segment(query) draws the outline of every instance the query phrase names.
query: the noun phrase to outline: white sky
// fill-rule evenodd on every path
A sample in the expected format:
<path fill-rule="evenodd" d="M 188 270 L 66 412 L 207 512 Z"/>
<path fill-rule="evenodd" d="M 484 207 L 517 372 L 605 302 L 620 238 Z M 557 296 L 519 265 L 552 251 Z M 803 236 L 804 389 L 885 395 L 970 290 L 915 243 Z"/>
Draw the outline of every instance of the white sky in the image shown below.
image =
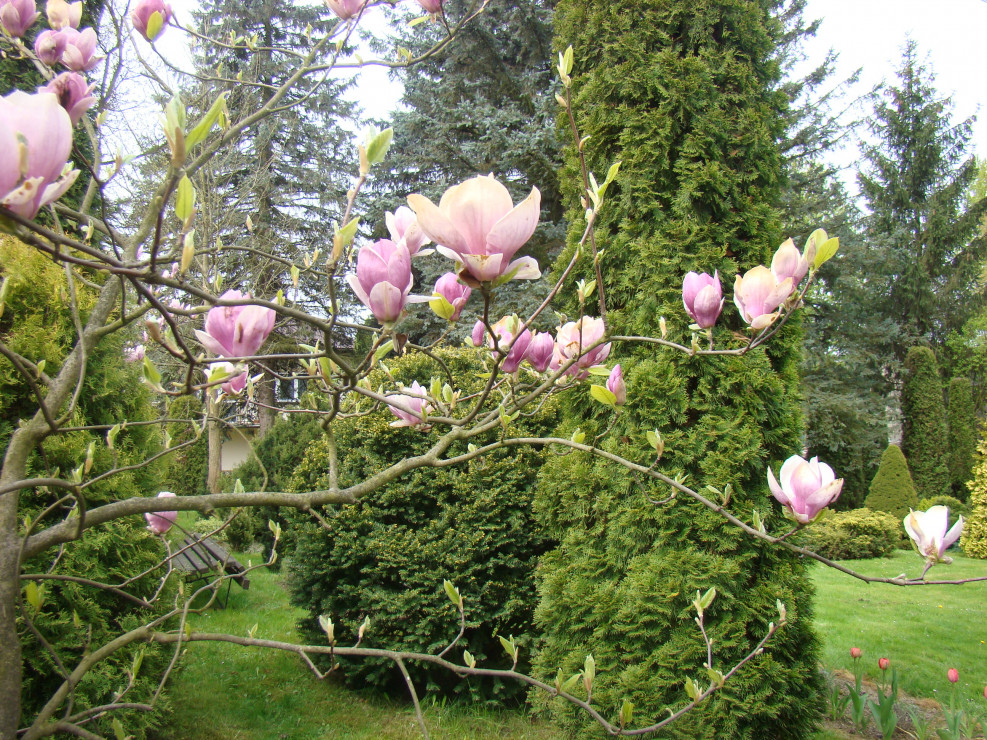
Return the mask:
<path fill-rule="evenodd" d="M 855 69 L 862 68 L 861 81 L 852 91 L 853 96 L 862 94 L 883 80 L 894 84 L 903 46 L 908 36 L 915 40 L 920 56 L 935 75 L 935 87 L 941 95 L 952 99 L 954 123 L 978 113 L 987 92 L 987 4 L 984 0 L 808 0 L 806 17 L 823 19 L 818 34 L 805 48 L 811 60 L 820 61 L 830 47 L 839 53 L 838 73 L 845 77 Z M 970 146 L 971 152 L 983 157 L 987 154 L 987 108 L 982 108 L 978 117 Z"/>

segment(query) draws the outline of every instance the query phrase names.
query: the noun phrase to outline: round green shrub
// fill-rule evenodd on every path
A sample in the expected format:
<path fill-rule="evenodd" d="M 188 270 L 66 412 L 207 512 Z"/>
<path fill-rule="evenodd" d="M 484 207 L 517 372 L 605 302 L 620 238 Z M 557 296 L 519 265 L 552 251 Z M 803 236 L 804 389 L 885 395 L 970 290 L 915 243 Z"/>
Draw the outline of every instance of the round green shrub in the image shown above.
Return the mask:
<path fill-rule="evenodd" d="M 950 514 L 949 521 L 954 521 L 959 516 L 963 516 L 965 520 L 968 520 L 973 510 L 970 504 L 964 502 L 952 496 L 944 496 L 925 498 L 920 500 L 916 508 L 917 510 L 926 511 L 933 506 L 939 505 L 948 507 Z"/>
<path fill-rule="evenodd" d="M 514 635 L 522 646 L 522 657 L 529 655 L 533 643 L 532 614 L 536 599 L 533 570 L 549 544 L 531 515 L 532 488 L 541 462 L 540 451 L 529 448 L 496 451 L 457 467 L 420 469 L 407 474 L 351 506 L 325 508 L 328 529 L 312 523 L 289 523 L 295 548 L 285 557 L 292 602 L 309 612 L 300 625 L 305 640 L 322 643 L 327 638 L 317 622 L 320 615 L 332 617 L 340 643 L 353 642 L 358 626 L 369 616 L 365 646 L 438 653 L 459 630 L 458 614 L 442 589 L 445 578 L 460 588 L 466 603 L 466 633 L 452 653 L 457 661 L 467 648 L 481 664 L 509 667 L 498 636 Z M 337 419 L 332 426 L 340 456 L 340 486 L 366 479 L 396 461 L 425 451 L 435 438 L 434 433 L 388 426 L 394 417 L 386 409 L 367 416 Z M 512 681 L 462 680 L 446 671 L 408 664 L 414 680 L 442 693 L 501 699 L 523 694 L 524 686 Z M 400 676 L 391 661 L 346 661 L 342 675 L 353 685 L 402 690 Z M 290 487 L 298 491 L 327 486 L 329 445 L 322 439 L 310 445 Z M 426 387 L 431 376 L 445 375 L 439 365 L 421 354 L 387 362 L 395 379 L 408 385 L 415 379 Z M 447 350 L 439 354 L 455 378 L 469 381 L 459 387 L 467 393 L 479 387 L 478 366 L 473 351 Z M 510 426 L 512 433 L 535 434 L 544 431 L 552 412 L 550 402 L 536 418 L 522 417 Z M 447 455 L 465 452 L 465 444 L 457 444 Z M 472 440 L 479 445 L 493 440 Z"/>
<path fill-rule="evenodd" d="M 869 493 L 865 501 L 865 507 L 870 510 L 888 512 L 901 519 L 908 514 L 909 510 L 918 507 L 918 496 L 910 474 L 908 462 L 898 445 L 891 444 L 884 452 L 877 472 L 872 480 Z"/>
<path fill-rule="evenodd" d="M 862 508 L 844 512 L 836 512 L 808 526 L 797 535 L 795 542 L 827 558 L 835 560 L 876 558 L 890 556 L 902 543 L 902 522 L 890 513 Z"/>

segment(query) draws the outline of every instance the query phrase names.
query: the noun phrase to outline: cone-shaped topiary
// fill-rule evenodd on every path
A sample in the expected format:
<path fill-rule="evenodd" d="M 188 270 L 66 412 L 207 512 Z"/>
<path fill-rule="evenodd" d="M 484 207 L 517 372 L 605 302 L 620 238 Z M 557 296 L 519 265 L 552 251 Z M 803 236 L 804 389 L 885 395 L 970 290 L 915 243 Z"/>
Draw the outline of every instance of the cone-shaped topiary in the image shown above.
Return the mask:
<path fill-rule="evenodd" d="M 974 558 L 987 559 L 987 439 L 983 439 L 978 443 L 973 472 L 973 478 L 968 484 L 970 493 L 969 503 L 972 508 L 972 512 L 966 521 L 960 543 L 964 554 Z"/>
<path fill-rule="evenodd" d="M 689 318 L 683 308 L 682 283 L 687 271 L 720 272 L 728 304 L 713 334 L 717 346 L 732 346 L 735 331 L 746 331 L 728 297 L 734 275 L 766 262 L 781 241 L 775 209 L 781 168 L 777 145 L 786 101 L 776 88 L 778 69 L 772 57 L 783 28 L 772 14 L 778 3 L 700 0 L 580 2 L 560 0 L 556 13 L 557 50 L 574 45 L 574 108 L 589 165 L 598 178 L 617 160 L 623 164 L 596 223 L 608 329 L 614 334 L 657 336 L 663 315 L 672 339 L 690 344 Z M 687 676 L 706 683 L 706 651 L 689 603 L 697 591 L 715 586 L 720 594 L 707 614 L 716 667 L 733 667 L 777 616 L 778 598 L 795 617 L 770 646 L 735 675 L 726 689 L 670 728 L 670 738 L 804 738 L 812 735 L 819 707 L 817 645 L 811 626 L 810 586 L 801 561 L 748 538 L 717 515 L 689 500 L 666 500 L 671 491 L 598 458 L 574 454 L 548 457 L 540 479 L 535 511 L 560 543 L 541 563 L 538 621 L 544 636 L 534 663 L 539 676 L 552 681 L 560 668 L 566 678 L 581 669 L 588 653 L 597 661 L 592 704 L 614 719 L 624 699 L 634 702 L 634 726 L 647 725 L 686 703 L 683 682 Z M 754 508 L 775 513 L 768 525 L 779 530 L 787 525 L 767 491 L 766 468 L 799 451 L 800 414 L 797 385 L 800 330 L 796 319 L 783 327 L 767 349 L 740 356 L 691 358 L 647 345 L 615 344 L 628 386 L 628 404 L 616 420 L 582 388 L 564 402 L 567 420 L 557 434 L 568 438 L 578 426 L 590 438 L 609 430 L 602 445 L 647 466 L 655 461 L 644 432 L 657 428 L 666 442 L 660 470 L 685 476 L 692 487 L 733 485 L 730 510 L 750 522 Z M 579 180 L 579 161 L 570 148 L 564 174 L 572 229 L 559 265 L 567 265 L 585 228 L 584 210 L 573 187 Z M 594 734 L 584 714 L 536 697 L 531 697 L 581 738 Z M 596 277 L 588 248 L 574 270 L 577 278 Z M 563 294 L 559 308 L 575 318 L 581 307 Z M 600 313 L 595 295 L 585 313 Z"/>
<path fill-rule="evenodd" d="M 884 452 L 877 472 L 871 483 L 869 493 L 865 501 L 865 507 L 873 511 L 884 511 L 901 518 L 907 515 L 910 509 L 916 508 L 919 500 L 905 456 L 897 445 L 891 444 Z"/>
<path fill-rule="evenodd" d="M 906 457 L 918 495 L 924 499 L 951 493 L 949 466 L 949 445 L 942 385 L 935 356 L 930 348 L 918 346 L 910 348 L 906 356 L 902 400 L 902 409 L 904 420 L 902 451 Z"/>
<path fill-rule="evenodd" d="M 973 463 L 977 444 L 975 410 L 972 391 L 972 384 L 969 378 L 957 377 L 950 381 L 948 393 L 949 464 L 950 478 L 954 495 L 961 500 L 966 500 L 968 491 L 967 484 L 972 478 Z"/>

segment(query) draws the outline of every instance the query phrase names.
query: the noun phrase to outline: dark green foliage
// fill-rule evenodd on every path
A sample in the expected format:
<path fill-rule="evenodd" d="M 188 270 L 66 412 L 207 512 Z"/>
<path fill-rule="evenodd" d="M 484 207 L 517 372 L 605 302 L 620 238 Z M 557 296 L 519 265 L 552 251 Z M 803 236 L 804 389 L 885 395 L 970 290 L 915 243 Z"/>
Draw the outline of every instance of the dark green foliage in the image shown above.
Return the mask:
<path fill-rule="evenodd" d="M 609 329 L 616 334 L 658 334 L 657 317 L 666 317 L 671 338 L 689 342 L 680 291 L 685 271 L 719 271 L 728 289 L 735 273 L 765 262 L 781 240 L 776 214 L 782 163 L 776 143 L 783 132 L 787 98 L 777 87 L 780 66 L 772 58 L 783 27 L 772 15 L 780 2 L 632 2 L 582 3 L 563 0 L 556 8 L 556 50 L 574 45 L 574 105 L 592 171 L 601 176 L 614 161 L 622 161 L 620 176 L 597 223 Z M 549 460 L 540 479 L 536 510 L 561 544 L 542 561 L 537 619 L 545 635 L 534 665 L 540 676 L 571 675 L 592 652 L 598 667 L 593 700 L 611 718 L 626 697 L 635 703 L 635 724 L 648 724 L 684 702 L 683 678 L 704 676 L 705 649 L 688 605 L 696 590 L 716 586 L 720 594 L 708 615 L 716 646 L 715 664 L 726 668 L 744 656 L 775 615 L 777 598 L 797 617 L 768 649 L 739 672 L 724 692 L 672 727 L 674 738 L 794 738 L 811 736 L 819 707 L 816 643 L 811 628 L 810 586 L 800 561 L 754 543 L 706 509 L 682 500 L 660 505 L 669 493 L 606 463 L 574 454 Z M 686 475 L 692 487 L 734 485 L 730 509 L 749 521 L 755 507 L 767 512 L 766 465 L 789 456 L 801 445 L 797 385 L 799 325 L 788 323 L 768 349 L 741 358 L 689 358 L 644 347 L 615 349 L 628 377 L 629 403 L 604 445 L 648 466 L 652 461 L 643 432 L 657 427 L 666 440 L 666 453 L 659 466 L 665 473 Z M 571 224 L 568 246 L 557 265 L 566 264 L 585 225 L 575 189 L 578 163 L 570 147 L 563 175 Z M 578 425 L 591 437 L 608 426 L 607 415 L 578 395 L 567 406 L 566 436 Z M 730 328 L 743 328 L 729 304 L 714 337 L 719 347 L 734 341 Z M 559 719 L 581 737 L 589 733 L 584 715 L 558 708 Z M 576 278 L 593 275 L 588 255 L 577 264 Z"/>
<path fill-rule="evenodd" d="M 939 505 L 948 507 L 950 514 L 950 521 L 955 521 L 957 517 L 962 516 L 968 520 L 973 510 L 970 505 L 952 496 L 945 495 L 929 498 L 924 498 L 919 501 L 915 510 L 926 511 L 933 506 Z"/>
<path fill-rule="evenodd" d="M 901 449 L 893 444 L 888 446 L 882 456 L 878 470 L 871 483 L 865 505 L 869 510 L 888 512 L 902 519 L 910 510 L 918 505 L 918 497 L 908 463 Z"/>
<path fill-rule="evenodd" d="M 949 436 L 949 471 L 954 495 L 962 499 L 966 498 L 968 490 L 966 483 L 972 479 L 973 462 L 977 444 L 976 421 L 972 391 L 972 384 L 968 378 L 956 377 L 950 381 L 948 389 L 948 405 L 947 409 Z"/>
<path fill-rule="evenodd" d="M 176 398 L 168 406 L 168 417 L 174 420 L 168 426 L 172 447 L 195 439 L 193 443 L 176 451 L 170 458 L 167 483 L 171 491 L 181 496 L 190 495 L 201 495 L 206 493 L 206 477 L 208 465 L 208 443 L 207 436 L 202 428 L 203 403 L 195 396 L 188 395 Z"/>
<path fill-rule="evenodd" d="M 896 85 L 888 85 L 875 96 L 871 131 L 878 143 L 866 150 L 867 167 L 858 177 L 870 213 L 866 225 L 873 263 L 863 290 L 875 320 L 889 322 L 883 345 L 875 344 L 875 350 L 892 355 L 898 364 L 904 359 L 907 348 L 924 340 L 941 347 L 950 331 L 957 330 L 984 304 L 984 288 L 978 277 L 986 243 L 976 230 L 987 207 L 987 199 L 966 200 L 976 173 L 976 162 L 967 152 L 971 136 L 972 119 L 955 123 L 950 120 L 951 103 L 934 88 L 934 74 L 919 62 L 921 56 L 914 41 L 906 44 Z"/>
<path fill-rule="evenodd" d="M 9 288 L 0 336 L 9 348 L 35 360 L 46 359 L 48 373 L 56 372 L 75 338 L 74 326 L 67 300 L 52 300 L 52 296 L 66 296 L 67 286 L 64 271 L 27 246 L 5 236 L 0 237 L 0 266 Z M 32 615 L 35 626 L 70 671 L 81 657 L 117 636 L 119 632 L 151 619 L 168 605 L 168 593 L 151 609 L 144 609 L 107 591 L 68 581 L 38 580 L 45 593 L 40 614 Z M 164 555 L 164 547 L 146 529 L 143 517 L 133 517 L 95 528 L 83 538 L 24 563 L 24 572 L 81 577 L 115 585 L 156 564 Z M 85 383 L 68 426 L 111 425 L 125 419 L 134 422 L 151 420 L 156 417 L 136 367 L 125 365 L 120 340 L 105 339 L 89 354 Z M 156 425 L 132 425 L 118 433 L 113 450 L 107 449 L 102 432 L 77 431 L 54 435 L 45 440 L 42 453 L 30 460 L 28 476 L 44 476 L 76 468 L 85 458 L 88 444 L 95 442 L 91 479 L 115 467 L 136 465 L 161 448 L 161 436 Z M 74 712 L 106 703 L 128 684 L 126 675 L 137 652 L 146 653 L 129 700 L 146 702 L 166 662 L 167 648 L 138 644 L 115 653 L 87 675 L 74 692 Z M 54 658 L 22 621 L 22 646 L 26 669 L 22 705 L 25 717 L 34 715 L 62 682 Z M 160 462 L 119 473 L 85 488 L 85 505 L 90 508 L 112 500 L 156 494 L 161 488 L 164 465 Z M 17 421 L 33 412 L 34 399 L 8 360 L 0 358 L 0 436 L 5 442 Z M 79 505 L 71 497 L 60 500 L 50 491 L 39 489 L 24 495 L 23 513 L 44 527 Z M 127 712 L 120 717 L 129 734 L 142 738 L 160 715 L 156 712 Z M 127 586 L 125 590 L 141 598 L 151 597 L 159 583 L 160 569 Z M 94 292 L 75 282 L 83 318 L 92 305 Z M 104 734 L 112 733 L 108 718 L 86 727 Z M 43 520 L 37 519 L 47 506 L 55 506 Z"/>
<path fill-rule="evenodd" d="M 540 452 L 531 449 L 498 451 L 459 467 L 418 469 L 352 505 L 324 510 L 329 529 L 307 522 L 295 532 L 297 547 L 287 558 L 292 602 L 306 609 L 310 615 L 301 626 L 305 640 L 323 644 L 326 638 L 316 619 L 324 613 L 333 619 L 340 644 L 354 641 L 356 631 L 366 615 L 371 623 L 364 644 L 376 647 L 438 652 L 456 636 L 459 616 L 441 587 L 445 578 L 459 587 L 465 599 L 467 628 L 464 639 L 453 651 L 456 661 L 467 648 L 481 664 L 509 668 L 497 635 L 514 635 L 522 646 L 522 659 L 526 662 L 533 643 L 532 612 L 535 602 L 534 567 L 549 544 L 531 515 L 532 488 L 541 462 Z M 332 427 L 340 453 L 340 486 L 364 480 L 393 462 L 425 451 L 435 435 L 410 428 L 391 428 L 392 414 L 384 410 L 367 416 L 336 420 Z M 432 671 L 423 666 L 408 665 L 417 683 L 427 681 L 443 692 L 502 698 L 523 692 L 521 684 L 486 680 L 462 681 L 446 671 Z M 328 484 L 328 443 L 322 439 L 311 445 L 291 484 L 294 490 L 310 490 Z M 400 677 L 391 662 L 364 660 L 344 664 L 344 678 L 357 684 L 400 689 Z M 442 374 L 438 365 L 421 354 L 388 363 L 395 378 L 409 385 L 414 378 L 426 385 L 430 376 Z M 440 354 L 465 391 L 476 390 L 478 365 L 472 352 L 457 350 Z M 545 433 L 550 411 L 544 408 L 538 417 L 517 422 L 512 431 Z M 448 454 L 466 450 L 459 443 Z"/>
<path fill-rule="evenodd" d="M 902 392 L 902 412 L 904 418 L 902 451 L 907 459 L 918 496 L 929 497 L 951 493 L 949 463 L 949 438 L 946 426 L 946 417 L 941 380 L 935 354 L 927 347 L 912 347 L 908 352 L 905 363 L 904 382 Z"/>
<path fill-rule="evenodd" d="M 292 480 L 303 460 L 310 445 L 324 435 L 318 420 L 314 415 L 304 414 L 291 414 L 277 421 L 259 442 L 254 443 L 252 455 L 228 475 L 229 480 L 239 480 L 246 491 L 288 491 Z M 242 533 L 233 537 L 240 540 L 237 549 L 244 549 L 255 541 L 260 539 L 268 555 L 274 539 L 267 522 L 272 520 L 285 526 L 291 517 L 278 507 L 258 507 L 240 511 L 231 527 Z M 281 549 L 284 553 L 291 545 L 291 531 L 286 527 Z M 281 568 L 281 560 L 274 563 L 276 570 Z"/>
<path fill-rule="evenodd" d="M 877 558 L 892 555 L 899 546 L 903 545 L 902 538 L 903 530 L 901 520 L 886 512 L 862 508 L 849 511 L 837 512 L 816 522 L 799 533 L 795 542 L 825 557 L 836 560 Z"/>
<path fill-rule="evenodd" d="M 385 236 L 383 213 L 405 204 L 409 193 L 422 193 L 437 203 L 446 188 L 474 176 L 492 173 L 510 189 L 515 203 L 527 196 L 534 185 L 542 194 L 541 222 L 532 239 L 518 254 L 535 256 L 543 271 L 548 271 L 565 238 L 558 178 L 560 151 L 554 121 L 556 108 L 551 41 L 552 1 L 493 0 L 463 30 L 455 41 L 427 60 L 405 71 L 402 108 L 393 114 L 394 141 L 387 159 L 388 171 L 380 174 L 373 184 L 386 192 L 374 204 L 368 218 L 378 236 Z M 551 284 L 545 280 L 512 282 L 496 290 L 491 311 L 495 319 L 506 313 L 530 314 L 546 295 Z M 437 24 L 422 24 L 409 29 L 401 15 L 392 14 L 400 45 L 419 55 L 445 34 Z M 415 259 L 416 293 L 430 294 L 438 277 L 454 268 L 451 262 L 438 254 Z M 414 341 L 434 341 L 448 326 L 428 310 L 417 310 L 401 324 Z M 445 15 L 454 20 L 476 7 L 473 0 L 445 0 Z M 471 327 L 483 308 L 476 294 L 461 318 L 462 326 Z"/>

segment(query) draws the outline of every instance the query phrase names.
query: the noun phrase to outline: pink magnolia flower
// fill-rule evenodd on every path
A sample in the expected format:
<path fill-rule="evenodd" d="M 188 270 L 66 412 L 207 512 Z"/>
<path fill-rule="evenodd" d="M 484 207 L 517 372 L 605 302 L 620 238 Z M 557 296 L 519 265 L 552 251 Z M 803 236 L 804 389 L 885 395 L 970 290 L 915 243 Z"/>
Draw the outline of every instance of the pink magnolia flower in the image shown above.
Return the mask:
<path fill-rule="evenodd" d="M 87 85 L 87 80 L 81 75 L 75 72 L 63 72 L 50 81 L 45 87 L 39 88 L 39 92 L 49 92 L 56 95 L 60 104 L 68 113 L 73 125 L 76 125 L 88 109 L 95 103 L 95 99 L 91 94 L 95 87 L 95 83 Z"/>
<path fill-rule="evenodd" d="M 273 329 L 276 317 L 275 311 L 266 307 L 248 305 L 244 306 L 216 306 L 208 311 L 204 325 L 205 331 L 196 330 L 195 334 L 200 342 L 209 352 L 220 357 L 242 357 L 255 355 Z M 221 295 L 221 300 L 231 301 L 251 299 L 249 293 L 242 294 L 238 291 L 230 290 Z"/>
<path fill-rule="evenodd" d="M 551 365 L 555 350 L 555 340 L 552 335 L 546 332 L 538 332 L 533 335 L 525 356 L 525 358 L 537 372 L 543 372 Z"/>
<path fill-rule="evenodd" d="M 851 647 L 850 652 L 851 658 L 856 659 L 860 658 L 862 653 L 861 649 L 857 647 Z"/>
<path fill-rule="evenodd" d="M 134 27 L 147 41 L 152 42 L 159 37 L 170 20 L 172 13 L 171 7 L 160 0 L 138 0 L 131 13 L 131 20 Z M 158 20 L 151 22 L 154 14 L 158 16 Z"/>
<path fill-rule="evenodd" d="M 531 256 L 513 260 L 515 253 L 532 235 L 537 225 L 540 212 L 540 192 L 534 187 L 526 199 L 514 207 L 509 190 L 491 176 L 476 177 L 448 189 L 443 195 L 438 206 L 423 196 L 416 194 L 408 196 L 409 205 L 416 214 L 422 231 L 437 244 L 437 251 L 463 265 L 459 276 L 473 282 L 487 282 L 499 279 L 535 279 L 541 276 L 536 261 Z"/>
<path fill-rule="evenodd" d="M 684 279 L 682 293 L 685 309 L 694 322 L 704 329 L 712 327 L 715 323 L 723 307 L 722 290 L 717 270 L 712 277 L 705 273 L 698 274 L 694 272 L 687 273 Z"/>
<path fill-rule="evenodd" d="M 0 99 L 0 204 L 24 218 L 33 218 L 41 207 L 59 198 L 73 184 L 79 170 L 70 170 L 67 163 L 72 143 L 72 123 L 68 113 L 63 109 L 55 95 L 48 93 L 31 94 L 15 91 Z"/>
<path fill-rule="evenodd" d="M 104 57 L 96 55 L 97 36 L 92 28 L 86 28 L 81 31 L 67 26 L 60 31 L 66 40 L 66 46 L 62 56 L 61 62 L 71 70 L 78 72 L 93 70 Z"/>
<path fill-rule="evenodd" d="M 771 270 L 779 284 L 787 279 L 791 278 L 793 287 L 799 284 L 808 272 L 810 266 L 815 256 L 816 244 L 815 240 L 810 240 L 803 255 L 799 251 L 790 237 L 780 246 L 773 256 L 771 266 Z"/>
<path fill-rule="evenodd" d="M 82 4 L 81 0 L 73 3 L 69 3 L 64 0 L 48 0 L 46 6 L 46 14 L 51 28 L 57 30 L 69 27 L 77 29 L 81 21 L 82 11 Z"/>
<path fill-rule="evenodd" d="M 325 0 L 328 7 L 342 20 L 346 20 L 358 14 L 365 4 L 367 0 Z"/>
<path fill-rule="evenodd" d="M 550 368 L 555 371 L 571 360 L 577 360 L 565 373 L 582 377 L 586 376 L 585 369 L 601 363 L 608 357 L 611 347 L 610 342 L 593 347 L 606 334 L 603 319 L 585 316 L 576 322 L 569 322 L 558 329 L 556 338 L 555 351 Z"/>
<path fill-rule="evenodd" d="M 936 505 L 923 512 L 911 510 L 904 520 L 904 526 L 917 552 L 932 564 L 939 562 L 949 563 L 952 559 L 945 556 L 946 550 L 960 538 L 965 521 L 961 515 L 952 527 L 948 529 L 948 506 Z"/>
<path fill-rule="evenodd" d="M 430 305 L 437 315 L 449 321 L 458 321 L 465 306 L 472 292 L 471 288 L 460 282 L 456 274 L 451 272 L 443 275 L 437 280 Z"/>
<path fill-rule="evenodd" d="M 606 383 L 606 387 L 615 395 L 615 406 L 625 405 L 627 396 L 626 385 L 623 377 L 621 365 L 617 363 L 611 372 Z"/>
<path fill-rule="evenodd" d="M 178 518 L 178 511 L 162 511 L 154 513 L 145 513 L 145 518 L 148 524 L 148 528 L 152 533 L 160 535 L 166 533 Z M 175 493 L 168 491 L 163 491 L 158 494 L 158 498 L 165 498 L 176 497 Z"/>
<path fill-rule="evenodd" d="M 807 461 L 797 454 L 787 459 L 780 470 L 780 486 L 769 466 L 768 473 L 769 487 L 773 495 L 786 508 L 786 515 L 803 524 L 811 522 L 825 507 L 837 499 L 842 489 L 843 479 L 836 479 L 831 467 L 814 457 Z"/>
<path fill-rule="evenodd" d="M 793 290 L 793 282 L 789 277 L 779 282 L 768 268 L 760 265 L 746 272 L 743 277 L 737 276 L 734 289 L 734 301 L 743 319 L 755 329 L 760 330 L 771 324 L 777 317 L 776 309 L 786 300 Z"/>
<path fill-rule="evenodd" d="M 389 425 L 393 427 L 425 427 L 424 421 L 426 416 L 432 411 L 431 405 L 426 401 L 427 393 L 415 380 L 410 387 L 403 387 L 404 393 L 400 394 L 392 394 L 387 397 L 387 402 L 391 411 L 398 419 Z"/>
<path fill-rule="evenodd" d="M 411 209 L 405 206 L 401 206 L 392 213 L 385 212 L 385 222 L 392 241 L 399 245 L 403 245 L 408 251 L 412 258 L 418 253 L 422 246 L 430 241 L 421 229 L 415 214 Z"/>
<path fill-rule="evenodd" d="M 238 395 L 243 391 L 247 383 L 248 375 L 245 371 L 236 375 L 229 380 L 221 384 L 220 387 L 223 393 L 228 396 L 234 396 Z"/>
<path fill-rule="evenodd" d="M 145 346 L 142 344 L 138 344 L 124 349 L 125 362 L 137 362 L 143 360 L 145 356 Z"/>
<path fill-rule="evenodd" d="M 356 274 L 348 275 L 348 282 L 359 300 L 371 310 L 377 320 L 382 324 L 394 323 L 401 315 L 406 303 L 428 301 L 425 297 L 409 296 L 413 281 L 408 250 L 390 240 L 382 239 L 371 245 L 365 245 L 358 252 Z"/>
<path fill-rule="evenodd" d="M 442 8 L 443 0 L 416 0 L 425 12 L 432 14 L 436 14 L 440 12 Z"/>
<path fill-rule="evenodd" d="M 35 0 L 0 0 L 0 24 L 12 37 L 21 38 L 41 14 L 37 10 Z"/>
<path fill-rule="evenodd" d="M 486 332 L 486 328 L 482 320 L 478 320 L 475 324 L 471 333 L 471 340 L 474 347 L 479 347 L 484 345 L 484 336 Z"/>
<path fill-rule="evenodd" d="M 60 61 L 65 49 L 67 42 L 67 38 L 58 31 L 52 30 L 45 30 L 38 35 L 35 41 L 34 50 L 40 61 L 49 66 L 53 66 Z"/>
<path fill-rule="evenodd" d="M 516 314 L 511 316 L 505 316 L 494 324 L 492 328 L 497 337 L 497 349 L 504 357 L 501 368 L 504 373 L 513 373 L 517 371 L 524 358 L 531 341 L 531 332 L 527 329 L 522 329 L 522 322 Z M 489 347 L 493 348 L 493 338 L 488 335 Z"/>
<path fill-rule="evenodd" d="M 889 667 L 889 659 L 883 657 L 879 659 L 878 664 L 879 668 L 883 671 Z"/>
<path fill-rule="evenodd" d="M 947 672 L 947 677 L 950 683 L 958 683 L 959 677 L 958 670 L 954 668 L 950 668 Z"/>

